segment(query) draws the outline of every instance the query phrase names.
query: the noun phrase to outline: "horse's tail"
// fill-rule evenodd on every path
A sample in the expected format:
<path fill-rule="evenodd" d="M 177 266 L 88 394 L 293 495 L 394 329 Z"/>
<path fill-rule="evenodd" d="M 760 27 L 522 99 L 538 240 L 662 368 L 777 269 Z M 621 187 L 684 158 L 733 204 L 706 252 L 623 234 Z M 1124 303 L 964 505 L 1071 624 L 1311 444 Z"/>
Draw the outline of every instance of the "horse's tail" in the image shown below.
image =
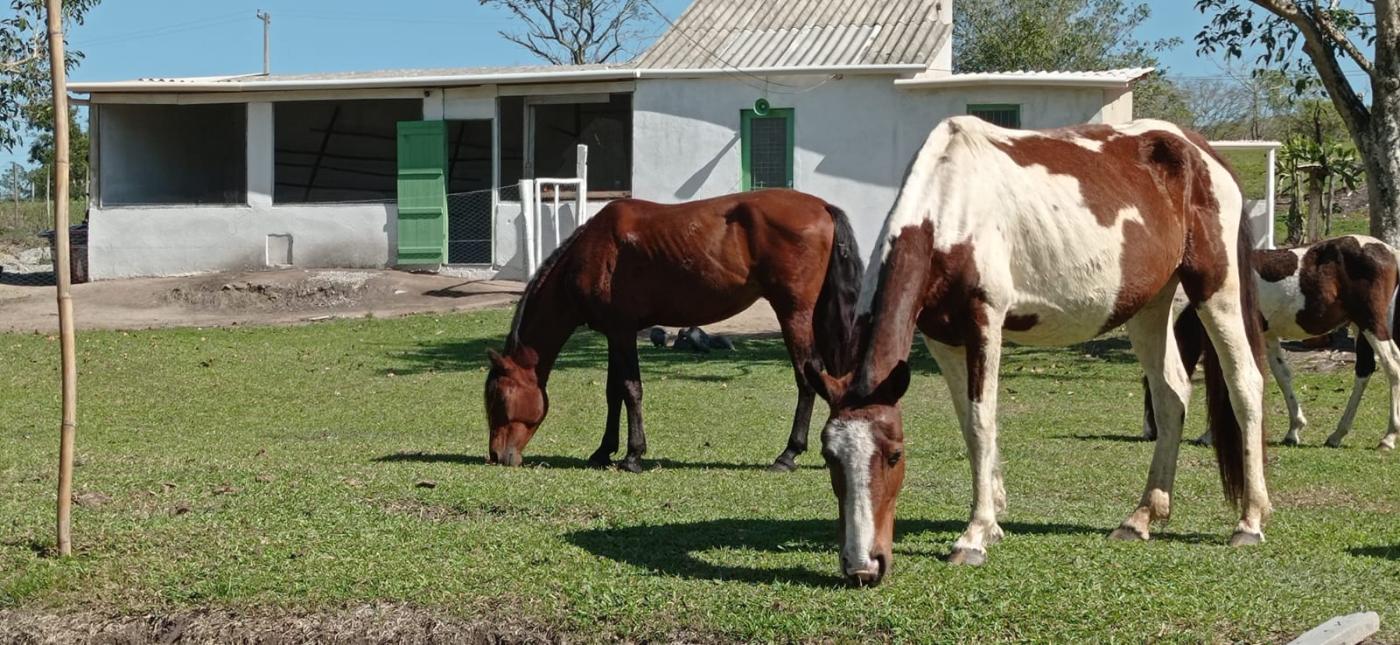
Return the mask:
<path fill-rule="evenodd" d="M 834 222 L 834 233 L 825 278 L 814 310 L 814 329 L 816 345 L 826 370 L 832 374 L 847 374 L 854 366 L 857 352 L 855 334 L 855 310 L 865 270 L 847 214 L 835 206 L 829 204 L 825 207 Z"/>
<path fill-rule="evenodd" d="M 1246 485 L 1244 472 L 1245 456 L 1244 434 L 1237 421 L 1226 379 L 1223 373 L 1217 348 L 1211 342 L 1204 342 L 1207 407 L 1207 426 L 1211 431 L 1222 483 L 1227 498 L 1233 505 L 1243 498 Z M 1252 260 L 1252 237 L 1249 231 L 1250 219 L 1241 216 L 1237 245 L 1236 270 L 1239 283 L 1240 309 L 1256 370 L 1263 366 L 1264 354 L 1263 332 Z M 1255 448 L 1262 451 L 1264 445 Z M 1263 435 L 1261 426 L 1261 445 Z"/>

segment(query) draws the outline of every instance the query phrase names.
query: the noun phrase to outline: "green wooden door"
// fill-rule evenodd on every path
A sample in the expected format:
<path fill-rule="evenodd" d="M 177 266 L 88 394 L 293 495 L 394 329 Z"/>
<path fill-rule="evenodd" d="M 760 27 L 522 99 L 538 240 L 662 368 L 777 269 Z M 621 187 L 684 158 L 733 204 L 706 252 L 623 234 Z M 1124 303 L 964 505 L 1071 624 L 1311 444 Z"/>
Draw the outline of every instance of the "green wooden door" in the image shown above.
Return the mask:
<path fill-rule="evenodd" d="M 398 166 L 397 265 L 423 265 L 446 263 L 448 228 L 446 186 L 447 148 L 446 121 L 406 121 L 398 123 Z"/>

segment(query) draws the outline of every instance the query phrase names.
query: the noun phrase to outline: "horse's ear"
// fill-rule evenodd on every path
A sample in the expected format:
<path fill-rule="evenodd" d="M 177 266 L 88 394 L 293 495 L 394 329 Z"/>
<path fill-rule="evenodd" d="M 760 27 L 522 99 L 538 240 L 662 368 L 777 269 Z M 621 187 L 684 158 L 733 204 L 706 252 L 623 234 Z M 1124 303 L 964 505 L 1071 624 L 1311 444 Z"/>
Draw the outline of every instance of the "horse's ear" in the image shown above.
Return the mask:
<path fill-rule="evenodd" d="M 493 366 L 503 369 L 506 369 L 506 362 L 504 357 L 499 353 L 496 350 L 488 348 L 487 351 L 487 355 L 488 359 Z"/>
<path fill-rule="evenodd" d="M 869 398 L 870 402 L 887 405 L 895 405 L 906 392 L 910 384 L 911 376 L 907 361 L 900 361 L 891 371 L 884 381 L 872 392 Z"/>
<path fill-rule="evenodd" d="M 804 376 L 809 384 L 819 396 L 832 405 L 837 405 L 844 398 L 850 384 L 850 376 L 834 377 L 819 368 L 815 362 L 808 361 L 804 366 Z"/>
<path fill-rule="evenodd" d="M 513 355 L 514 362 L 521 367 L 527 369 L 532 369 L 538 365 L 539 357 L 535 350 L 529 347 L 520 347 Z"/>
<path fill-rule="evenodd" d="M 816 394 L 824 400 L 830 403 L 832 399 L 824 374 L 814 361 L 809 361 L 804 364 L 803 370 L 803 374 L 809 386 L 812 387 Z"/>

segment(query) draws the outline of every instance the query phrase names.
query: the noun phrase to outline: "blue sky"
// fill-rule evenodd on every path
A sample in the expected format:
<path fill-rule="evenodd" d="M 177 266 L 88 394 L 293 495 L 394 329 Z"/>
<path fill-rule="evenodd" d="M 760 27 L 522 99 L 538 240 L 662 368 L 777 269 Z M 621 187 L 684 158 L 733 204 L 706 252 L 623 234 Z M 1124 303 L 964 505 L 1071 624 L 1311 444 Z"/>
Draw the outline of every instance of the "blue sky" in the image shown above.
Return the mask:
<path fill-rule="evenodd" d="M 273 72 L 282 73 L 422 67 L 492 66 L 533 62 L 524 50 L 500 38 L 497 31 L 512 27 L 511 18 L 501 11 L 482 7 L 476 0 L 417 0 L 388 3 L 357 0 L 106 0 L 89 14 L 86 23 L 71 30 L 68 41 L 87 56 L 73 77 L 76 81 L 119 80 L 148 76 L 190 76 L 256 72 L 261 69 L 261 23 L 253 17 L 258 8 L 272 13 Z M 1144 40 L 1180 36 L 1186 43 L 1163 55 L 1163 62 L 1175 76 L 1219 76 L 1218 60 L 1197 58 L 1192 38 L 1204 21 L 1187 0 L 1148 0 L 1154 15 L 1140 35 Z M 689 4 L 688 0 L 651 0 L 662 11 L 674 18 Z M 0 165 L 25 156 L 22 151 L 7 154 L 0 150 Z M 657 34 L 665 26 L 657 22 Z"/>

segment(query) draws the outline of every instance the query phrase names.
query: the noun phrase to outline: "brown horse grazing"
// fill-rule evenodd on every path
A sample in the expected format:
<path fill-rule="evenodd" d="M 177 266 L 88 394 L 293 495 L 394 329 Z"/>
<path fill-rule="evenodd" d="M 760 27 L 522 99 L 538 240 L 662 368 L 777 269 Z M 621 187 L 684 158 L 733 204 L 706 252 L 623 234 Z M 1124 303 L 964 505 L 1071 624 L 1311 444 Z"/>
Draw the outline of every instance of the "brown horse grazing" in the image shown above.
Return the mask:
<path fill-rule="evenodd" d="M 790 190 L 766 190 L 670 206 L 632 199 L 612 202 L 577 231 L 540 267 L 518 304 L 503 354 L 490 352 L 491 368 L 485 387 L 490 463 L 520 465 L 523 450 L 548 413 L 547 383 L 557 355 L 574 330 L 585 325 L 605 335 L 609 343 L 607 424 L 600 447 L 590 458 L 592 465 L 607 466 L 618 449 L 621 410 L 626 407 L 629 431 L 627 456 L 618 466 L 639 473 L 646 445 L 641 412 L 642 391 L 637 349 L 637 330 L 656 325 L 683 327 L 711 324 L 742 312 L 761 297 L 769 301 L 776 313 L 796 373 L 798 400 L 788 444 L 771 468 L 791 471 L 795 458 L 805 450 L 814 394 L 801 369 L 813 360 L 839 369 L 853 360 L 851 337 L 855 300 L 864 271 L 849 222 L 842 211 L 818 198 Z"/>
<path fill-rule="evenodd" d="M 894 512 L 904 468 L 901 398 L 909 383 L 908 357 L 915 328 L 922 332 L 949 388 L 967 446 L 974 480 L 971 522 L 952 548 L 951 563 L 979 564 L 1003 533 L 997 518 L 1006 501 L 997 442 L 998 371 L 1003 337 L 1023 344 L 1062 345 L 1083 342 L 1124 323 L 1151 383 L 1161 435 L 1139 505 L 1110 537 L 1131 540 L 1148 540 L 1151 523 L 1168 519 L 1188 383 L 1171 331 L 1172 299 L 1179 283 L 1196 305 L 1213 343 L 1207 371 L 1209 410 L 1220 431 L 1216 449 L 1227 499 L 1242 506 L 1231 544 L 1260 543 L 1269 506 L 1263 470 L 1263 379 L 1259 365 L 1262 349 L 1241 192 L 1230 170 L 1199 136 L 1160 120 L 1037 131 L 1007 130 L 968 116 L 939 123 L 917 156 L 875 248 L 857 309 L 861 356 L 853 375 L 809 374 L 833 409 L 821 436 L 842 522 L 841 570 L 853 584 L 877 584 L 891 567 Z"/>
<path fill-rule="evenodd" d="M 1394 249 L 1378 239 L 1352 234 L 1293 249 L 1253 251 L 1253 258 L 1270 367 L 1284 396 L 1290 416 L 1290 430 L 1283 440 L 1284 445 L 1298 445 L 1307 423 L 1292 386 L 1292 378 L 1279 340 L 1298 340 L 1324 335 L 1350 323 L 1358 329 L 1353 393 L 1334 433 L 1326 441 L 1327 446 L 1338 447 L 1351 429 L 1365 388 L 1379 362 L 1391 389 L 1389 426 L 1378 447 L 1382 450 L 1393 450 L 1400 435 L 1400 351 L 1396 344 L 1395 298 L 1400 281 L 1400 262 Z M 1200 357 L 1203 331 L 1194 312 L 1185 311 L 1178 320 L 1175 333 L 1182 360 L 1189 374 L 1194 371 Z M 1150 392 L 1145 396 L 1144 437 L 1150 440 L 1156 438 Z M 1197 442 L 1208 443 L 1212 435 L 1208 429 Z"/>

